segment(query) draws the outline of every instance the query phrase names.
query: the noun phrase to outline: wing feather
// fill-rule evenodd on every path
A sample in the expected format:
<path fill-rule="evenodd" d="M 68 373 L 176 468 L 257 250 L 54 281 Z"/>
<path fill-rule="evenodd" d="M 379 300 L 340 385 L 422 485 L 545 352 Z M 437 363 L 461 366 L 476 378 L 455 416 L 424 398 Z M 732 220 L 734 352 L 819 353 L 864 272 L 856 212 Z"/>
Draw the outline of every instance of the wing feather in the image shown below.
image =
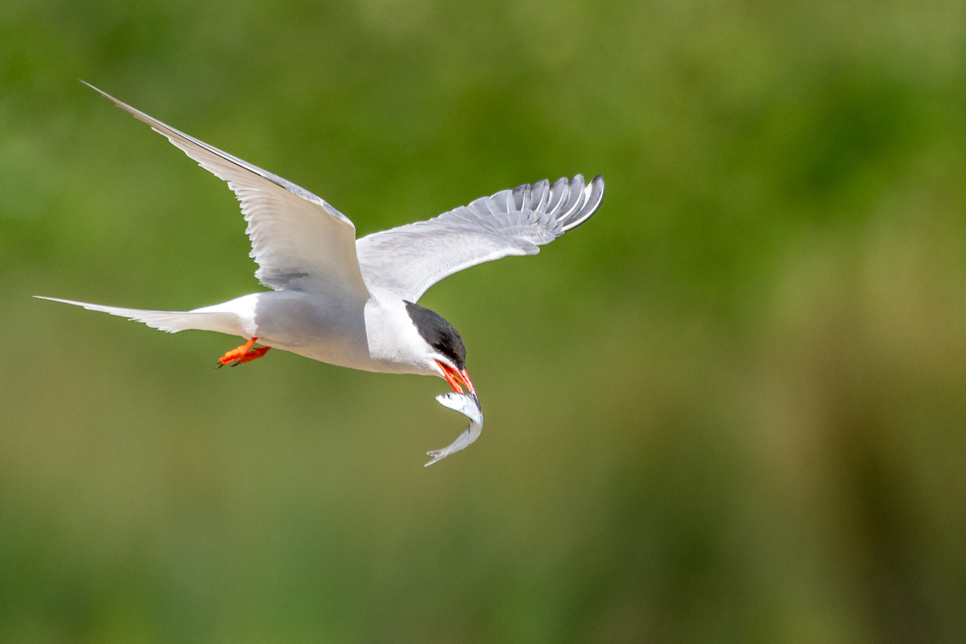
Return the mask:
<path fill-rule="evenodd" d="M 587 221 L 599 207 L 605 191 L 602 176 L 597 176 L 586 187 L 582 175 L 577 175 L 572 179 L 561 178 L 552 185 L 546 180 L 499 192 L 489 197 L 481 198 L 429 220 L 406 225 L 366 236 L 356 241 L 357 255 L 363 277 L 371 291 L 385 291 L 415 303 L 428 288 L 445 277 L 472 266 L 511 255 L 531 255 L 539 252 L 539 246 L 549 243 L 567 231 Z"/>
<path fill-rule="evenodd" d="M 295 184 L 209 145 L 159 121 L 88 84 L 119 107 L 146 123 L 207 170 L 227 183 L 239 200 L 244 217 L 248 224 L 246 232 L 252 243 L 251 256 L 259 266 L 255 274 L 261 283 L 273 289 L 335 290 L 369 297 L 356 255 L 355 228 L 350 220 L 321 198 Z"/>

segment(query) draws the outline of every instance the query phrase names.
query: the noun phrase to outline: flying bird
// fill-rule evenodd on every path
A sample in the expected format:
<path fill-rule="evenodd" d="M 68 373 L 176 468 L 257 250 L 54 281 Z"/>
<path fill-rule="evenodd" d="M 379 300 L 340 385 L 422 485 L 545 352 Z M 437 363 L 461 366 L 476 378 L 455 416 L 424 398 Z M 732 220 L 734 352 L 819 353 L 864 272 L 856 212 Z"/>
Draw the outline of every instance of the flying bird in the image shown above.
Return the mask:
<path fill-rule="evenodd" d="M 251 244 L 257 279 L 272 290 L 249 294 L 224 302 L 187 311 L 142 310 L 101 305 L 56 298 L 43 298 L 127 318 L 170 333 L 191 330 L 213 331 L 243 338 L 245 343 L 219 357 L 218 366 L 244 364 L 262 357 L 273 347 L 327 363 L 366 371 L 437 376 L 446 380 L 456 393 L 472 396 L 479 411 L 478 397 L 466 368 L 466 350 L 459 332 L 440 315 L 416 303 L 434 283 L 463 269 L 507 256 L 537 254 L 539 248 L 584 223 L 599 209 L 605 188 L 601 175 L 586 184 L 582 176 L 523 185 L 478 199 L 428 220 L 404 225 L 356 239 L 354 225 L 345 215 L 311 192 L 169 126 L 87 84 L 156 131 L 211 173 L 228 183 L 240 203 Z"/>

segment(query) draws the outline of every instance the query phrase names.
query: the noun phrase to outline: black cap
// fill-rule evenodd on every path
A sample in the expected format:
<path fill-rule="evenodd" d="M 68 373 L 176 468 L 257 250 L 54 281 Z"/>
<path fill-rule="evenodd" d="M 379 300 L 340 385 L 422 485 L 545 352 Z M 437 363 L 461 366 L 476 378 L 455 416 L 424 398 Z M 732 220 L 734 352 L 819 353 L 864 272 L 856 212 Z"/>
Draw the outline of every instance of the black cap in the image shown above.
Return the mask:
<path fill-rule="evenodd" d="M 450 359 L 457 369 L 465 370 L 465 348 L 461 336 L 452 325 L 436 313 L 422 306 L 406 301 L 407 311 L 417 330 L 427 343 L 440 353 Z"/>

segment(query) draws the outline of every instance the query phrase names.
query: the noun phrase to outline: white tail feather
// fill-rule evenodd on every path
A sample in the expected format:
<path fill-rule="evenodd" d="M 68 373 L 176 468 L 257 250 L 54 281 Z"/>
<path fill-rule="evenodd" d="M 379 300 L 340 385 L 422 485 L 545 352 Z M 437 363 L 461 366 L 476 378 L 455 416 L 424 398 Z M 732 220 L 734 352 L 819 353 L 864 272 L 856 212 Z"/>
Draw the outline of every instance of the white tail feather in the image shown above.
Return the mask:
<path fill-rule="evenodd" d="M 133 309 L 107 306 L 42 296 L 34 296 L 40 299 L 48 300 L 82 307 L 88 310 L 102 312 L 140 322 L 152 328 L 171 333 L 187 330 L 199 330 L 214 331 L 232 335 L 244 335 L 240 327 L 238 317 L 235 313 L 223 312 L 163 311 Z"/>

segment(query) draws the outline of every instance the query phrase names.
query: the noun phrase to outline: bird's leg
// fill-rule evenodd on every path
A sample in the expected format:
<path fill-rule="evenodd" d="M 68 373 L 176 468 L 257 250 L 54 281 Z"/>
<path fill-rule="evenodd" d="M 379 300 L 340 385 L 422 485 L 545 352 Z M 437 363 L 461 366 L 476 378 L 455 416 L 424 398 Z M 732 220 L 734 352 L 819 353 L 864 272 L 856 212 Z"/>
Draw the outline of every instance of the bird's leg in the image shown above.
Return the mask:
<path fill-rule="evenodd" d="M 249 362 L 264 356 L 271 347 L 259 347 L 251 349 L 243 356 L 232 364 L 232 367 Z"/>
<path fill-rule="evenodd" d="M 234 366 L 252 361 L 265 355 L 265 354 L 271 347 L 266 347 L 252 348 L 257 339 L 253 336 L 247 343 L 227 352 L 218 361 L 219 363 L 218 368 L 230 363 Z"/>
<path fill-rule="evenodd" d="M 227 364 L 243 357 L 253 346 L 257 338 L 252 337 L 247 343 L 227 352 L 218 360 L 219 364 L 219 367 Z"/>

